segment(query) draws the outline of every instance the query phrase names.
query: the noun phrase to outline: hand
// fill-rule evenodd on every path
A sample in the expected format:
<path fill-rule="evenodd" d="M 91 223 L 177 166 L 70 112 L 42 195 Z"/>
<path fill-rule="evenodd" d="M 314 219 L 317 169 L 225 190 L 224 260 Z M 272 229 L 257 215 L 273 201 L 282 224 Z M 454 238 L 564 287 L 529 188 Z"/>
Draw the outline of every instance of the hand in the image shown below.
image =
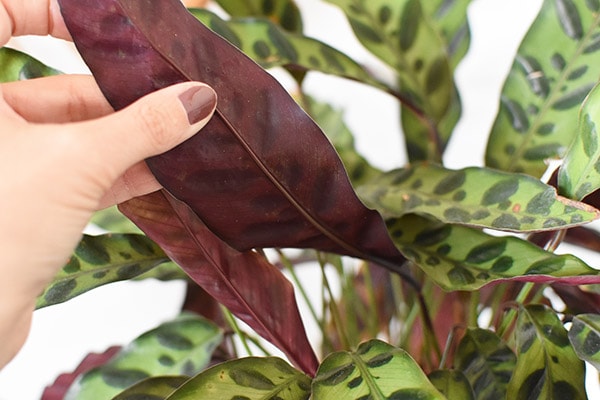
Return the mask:
<path fill-rule="evenodd" d="M 215 92 L 204 84 L 190 82 L 172 86 L 147 96 L 125 109 L 114 113 L 91 77 L 66 75 L 0 85 L 0 199 L 2 206 L 0 214 L 0 339 L 0 368 L 8 362 L 21 347 L 28 333 L 36 298 L 67 260 L 80 238 L 82 231 L 94 210 L 160 189 L 144 162 L 145 158 L 165 152 L 191 136 L 205 125 L 214 111 L 216 100 Z M 55 0 L 0 0 L 0 47 L 14 35 L 35 34 L 69 38 Z"/>

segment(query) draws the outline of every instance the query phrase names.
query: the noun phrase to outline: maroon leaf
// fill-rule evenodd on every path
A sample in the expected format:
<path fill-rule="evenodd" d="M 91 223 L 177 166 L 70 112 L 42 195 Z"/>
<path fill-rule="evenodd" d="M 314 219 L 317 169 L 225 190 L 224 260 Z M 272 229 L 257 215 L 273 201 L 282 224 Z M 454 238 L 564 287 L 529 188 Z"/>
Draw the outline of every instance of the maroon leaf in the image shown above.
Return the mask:
<path fill-rule="evenodd" d="M 391 241 L 382 219 L 377 212 L 367 209 L 357 198 L 335 151 L 320 129 L 304 112 L 273 77 L 230 44 L 197 21 L 178 0 L 59 0 L 65 21 L 79 50 L 109 101 L 117 109 L 123 108 L 145 94 L 174 83 L 191 80 L 207 82 L 218 92 L 219 104 L 214 117 L 202 132 L 170 152 L 148 160 L 149 166 L 162 185 L 191 208 L 215 234 L 239 251 L 265 247 L 286 247 L 313 248 L 368 259 L 396 270 L 404 260 Z"/>
<path fill-rule="evenodd" d="M 120 210 L 145 231 L 148 236 L 154 240 L 162 240 L 166 254 L 185 269 L 191 278 L 262 336 L 280 348 L 294 364 L 307 373 L 315 374 L 318 362 L 306 337 L 305 330 L 297 306 L 292 285 L 277 268 L 272 265 L 261 255 L 253 251 L 240 252 L 230 247 L 211 232 L 188 206 L 169 195 L 165 190 L 131 200 L 120 205 Z"/>

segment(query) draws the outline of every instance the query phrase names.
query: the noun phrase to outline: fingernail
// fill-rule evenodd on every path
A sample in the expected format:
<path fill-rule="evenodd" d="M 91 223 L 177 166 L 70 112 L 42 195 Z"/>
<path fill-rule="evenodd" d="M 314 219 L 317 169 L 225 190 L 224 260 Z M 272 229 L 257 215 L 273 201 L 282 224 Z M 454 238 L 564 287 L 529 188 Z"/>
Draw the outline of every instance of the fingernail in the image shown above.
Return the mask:
<path fill-rule="evenodd" d="M 217 99 L 216 93 L 211 88 L 204 86 L 197 86 L 189 89 L 182 93 L 179 98 L 187 113 L 189 124 L 193 125 L 210 116 L 216 107 Z"/>

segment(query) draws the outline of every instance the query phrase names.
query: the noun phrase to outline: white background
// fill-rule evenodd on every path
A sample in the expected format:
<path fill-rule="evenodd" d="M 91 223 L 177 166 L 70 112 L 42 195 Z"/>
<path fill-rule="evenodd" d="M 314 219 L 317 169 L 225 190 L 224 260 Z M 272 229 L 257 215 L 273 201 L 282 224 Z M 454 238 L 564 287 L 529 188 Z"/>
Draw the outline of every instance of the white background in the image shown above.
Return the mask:
<path fill-rule="evenodd" d="M 54 380 L 59 373 L 73 370 L 85 354 L 92 352 L 101 352 L 111 345 L 127 343 L 143 332 L 176 315 L 183 298 L 183 284 L 179 282 L 165 283 L 149 281 L 140 283 L 119 283 L 95 290 L 64 304 L 37 311 L 34 316 L 31 334 L 25 346 L 16 358 L 0 372 L 0 400 L 28 400 L 39 399 L 43 388 Z M 464 113 L 449 148 L 445 162 L 448 167 L 457 168 L 473 165 L 481 165 L 488 133 L 497 111 L 500 90 L 519 43 L 541 4 L 541 0 L 474 0 L 469 12 L 473 37 L 470 52 L 458 69 L 457 78 L 464 105 Z M 362 85 L 313 73 L 306 82 L 308 92 L 345 110 L 345 117 L 357 136 L 357 147 L 375 165 L 387 169 L 403 165 L 406 160 L 399 130 L 397 105 L 393 99 Z M 319 0 L 296 0 L 305 15 L 305 26 L 307 34 L 322 40 L 349 54 L 359 61 L 375 68 L 382 67 L 357 42 L 338 9 Z M 85 68 L 70 46 L 62 42 L 45 38 L 25 38 L 12 43 L 29 50 L 42 60 L 66 72 L 72 73 L 85 72 Z M 597 383 L 597 376 L 593 370 L 588 376 L 588 381 Z"/>

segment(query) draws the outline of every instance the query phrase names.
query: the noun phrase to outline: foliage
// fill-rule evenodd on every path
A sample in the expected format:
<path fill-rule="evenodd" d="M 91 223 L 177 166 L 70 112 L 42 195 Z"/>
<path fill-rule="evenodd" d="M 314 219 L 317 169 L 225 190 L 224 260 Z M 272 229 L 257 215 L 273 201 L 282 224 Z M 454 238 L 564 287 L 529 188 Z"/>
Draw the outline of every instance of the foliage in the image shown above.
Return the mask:
<path fill-rule="evenodd" d="M 114 108 L 122 108 L 143 94 L 181 80 L 204 80 L 220 94 L 217 113 L 201 136 L 147 163 L 167 190 L 122 203 L 120 208 L 148 237 L 133 232 L 116 210 L 105 211 L 100 221 L 115 234 L 84 238 L 71 260 L 39 300 L 38 307 L 53 304 L 118 279 L 188 279 L 188 297 L 183 307 L 212 319 L 185 316 L 140 337 L 109 362 L 76 379 L 68 398 L 86 398 L 85 382 L 106 386 L 106 376 L 120 384 L 105 395 L 119 398 L 192 399 L 206 397 L 307 399 L 355 398 L 392 399 L 481 399 L 586 398 L 584 361 L 599 366 L 599 272 L 573 254 L 554 254 L 562 241 L 598 251 L 598 234 L 586 224 L 598 218 L 599 150 L 600 2 L 589 0 L 545 0 L 516 55 L 499 100 L 499 110 L 485 151 L 486 164 L 453 171 L 440 162 L 461 113 L 460 95 L 454 81 L 455 69 L 469 48 L 468 0 L 326 0 L 344 13 L 361 45 L 390 68 L 395 80 L 389 83 L 332 46 L 304 36 L 302 14 L 293 0 L 218 0 L 222 14 L 194 8 L 189 14 L 176 0 L 164 2 L 112 0 L 88 2 L 60 0 L 64 17 L 82 55 Z M 397 99 L 409 164 L 395 171 L 378 171 L 354 147 L 352 131 L 344 123 L 342 112 L 303 93 L 304 77 L 314 71 L 367 84 Z M 7 67 L 0 78 L 7 81 L 57 73 L 23 54 L 3 48 L 0 60 Z M 322 330 L 320 349 L 310 346 L 293 289 L 308 302 L 308 314 Z M 320 310 L 297 276 L 301 268 L 320 269 Z M 294 100 L 261 68 L 283 67 L 298 85 Z M 183 319 L 208 330 L 208 337 L 180 326 Z M 256 334 L 278 347 L 288 360 L 276 358 Z M 558 171 L 548 171 L 548 160 L 562 160 Z M 132 353 L 146 340 L 150 353 Z M 279 249 L 288 247 L 305 249 L 299 253 Z M 566 308 L 551 306 L 560 297 Z M 276 248 L 267 258 L 262 248 Z M 252 329 L 239 328 L 239 319 Z"/>

